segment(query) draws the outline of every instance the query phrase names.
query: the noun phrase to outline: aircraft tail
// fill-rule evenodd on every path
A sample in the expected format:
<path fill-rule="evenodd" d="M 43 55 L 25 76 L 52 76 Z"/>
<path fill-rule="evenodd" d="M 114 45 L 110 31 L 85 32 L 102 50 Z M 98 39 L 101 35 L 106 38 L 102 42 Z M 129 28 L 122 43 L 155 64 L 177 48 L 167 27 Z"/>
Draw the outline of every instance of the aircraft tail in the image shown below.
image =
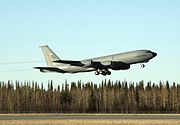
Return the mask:
<path fill-rule="evenodd" d="M 49 45 L 43 45 L 45 46 L 40 46 L 40 48 L 41 48 L 45 58 L 47 65 L 48 66 L 52 67 L 53 65 L 54 67 L 55 62 L 53 61 L 57 61 L 61 59 L 47 46 Z"/>

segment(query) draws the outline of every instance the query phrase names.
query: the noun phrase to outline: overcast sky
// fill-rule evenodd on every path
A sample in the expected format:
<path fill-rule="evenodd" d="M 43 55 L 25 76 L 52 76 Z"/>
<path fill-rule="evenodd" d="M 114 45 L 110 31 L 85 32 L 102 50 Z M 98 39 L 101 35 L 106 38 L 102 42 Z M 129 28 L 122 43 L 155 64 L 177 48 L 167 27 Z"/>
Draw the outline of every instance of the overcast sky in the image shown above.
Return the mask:
<path fill-rule="evenodd" d="M 66 78 L 69 82 L 81 80 L 85 82 L 89 81 L 93 81 L 98 83 L 105 79 L 133 81 L 137 82 L 141 80 L 156 82 L 170 80 L 168 81 L 180 82 L 180 63 L 180 2 L 177 0 L 152 0 L 148 1 L 142 0 L 127 0 L 123 1 L 119 0 L 62 0 L 31 0 L 27 1 L 21 0 L 6 0 L 0 2 L 0 67 L 1 71 L 0 76 L 0 81 L 13 80 L 33 80 L 42 82 L 46 82 L 49 80 L 54 80 L 56 84 L 64 82 Z M 39 66 L 46 66 L 41 50 L 37 46 L 48 44 L 51 48 L 61 59 L 78 60 L 112 54 L 139 49 L 149 49 L 158 53 L 158 56 L 151 60 L 143 70 L 139 65 L 133 65 L 130 70 L 124 71 L 112 71 L 112 76 L 95 76 L 94 72 L 75 74 L 61 74 L 55 73 L 45 74 L 41 73 L 37 70 L 32 69 L 32 67 Z M 36 63 L 28 63 L 8 64 L 6 63 L 23 62 L 27 61 L 30 62 L 37 61 L 41 61 Z"/>

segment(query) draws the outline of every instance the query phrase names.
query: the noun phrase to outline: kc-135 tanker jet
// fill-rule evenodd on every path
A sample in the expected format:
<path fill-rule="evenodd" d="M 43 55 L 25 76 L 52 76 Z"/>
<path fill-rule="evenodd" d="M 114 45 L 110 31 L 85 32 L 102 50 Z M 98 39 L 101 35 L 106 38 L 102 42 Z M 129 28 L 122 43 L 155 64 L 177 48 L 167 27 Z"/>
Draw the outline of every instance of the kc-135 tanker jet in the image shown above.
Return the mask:
<path fill-rule="evenodd" d="M 63 60 L 62 60 L 46 45 L 44 46 L 40 46 L 40 47 L 42 50 L 48 67 L 35 67 L 33 68 L 37 69 L 41 70 L 39 71 L 44 73 L 49 72 L 68 73 L 73 73 L 86 72 L 95 71 L 95 75 L 103 74 L 104 76 L 109 75 L 112 73 L 108 70 L 110 69 L 115 70 L 126 70 L 130 68 L 130 65 L 140 63 L 142 68 L 146 67 L 145 66 L 144 63 L 146 63 L 151 59 L 153 58 L 158 54 L 149 50 L 139 50 L 128 52 L 111 55 L 94 58 L 82 60 L 81 61 Z"/>

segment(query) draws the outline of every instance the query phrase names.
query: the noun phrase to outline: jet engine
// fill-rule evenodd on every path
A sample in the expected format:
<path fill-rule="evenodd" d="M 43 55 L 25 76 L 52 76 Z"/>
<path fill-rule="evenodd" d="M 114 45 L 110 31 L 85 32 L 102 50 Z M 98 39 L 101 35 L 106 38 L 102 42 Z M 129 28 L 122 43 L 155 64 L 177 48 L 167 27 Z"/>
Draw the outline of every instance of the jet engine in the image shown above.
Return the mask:
<path fill-rule="evenodd" d="M 125 70 L 130 68 L 130 65 L 122 62 L 114 62 L 110 61 L 112 62 L 102 62 L 101 64 L 105 66 L 114 70 Z"/>
<path fill-rule="evenodd" d="M 101 62 L 95 62 L 91 60 L 88 61 L 83 63 L 84 65 L 84 67 L 91 67 L 98 68 L 102 66 Z"/>
<path fill-rule="evenodd" d="M 121 62 L 111 62 L 111 69 L 116 70 L 125 70 L 130 68 L 130 64 L 128 64 Z"/>

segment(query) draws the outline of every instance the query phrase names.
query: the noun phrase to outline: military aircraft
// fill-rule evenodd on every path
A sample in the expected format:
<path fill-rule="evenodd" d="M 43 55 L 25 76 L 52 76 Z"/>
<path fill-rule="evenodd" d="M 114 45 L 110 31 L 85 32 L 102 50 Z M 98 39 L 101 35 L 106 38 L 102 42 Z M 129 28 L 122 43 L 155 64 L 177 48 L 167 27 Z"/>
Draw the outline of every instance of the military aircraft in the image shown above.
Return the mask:
<path fill-rule="evenodd" d="M 41 50 L 42 49 L 47 65 L 47 67 L 35 67 L 33 68 L 37 69 L 41 70 L 39 71 L 44 73 L 49 72 L 68 73 L 73 73 L 86 72 L 95 71 L 95 75 L 97 75 L 101 74 L 105 76 L 107 75 L 111 75 L 111 71 L 109 71 L 109 69 L 114 70 L 126 70 L 130 68 L 130 65 L 140 63 L 142 68 L 146 67 L 145 66 L 144 63 L 146 63 L 157 55 L 158 54 L 149 50 L 139 50 L 122 53 L 105 56 L 94 58 L 77 61 L 71 60 L 62 60 L 47 46 L 49 45 L 40 46 Z"/>

